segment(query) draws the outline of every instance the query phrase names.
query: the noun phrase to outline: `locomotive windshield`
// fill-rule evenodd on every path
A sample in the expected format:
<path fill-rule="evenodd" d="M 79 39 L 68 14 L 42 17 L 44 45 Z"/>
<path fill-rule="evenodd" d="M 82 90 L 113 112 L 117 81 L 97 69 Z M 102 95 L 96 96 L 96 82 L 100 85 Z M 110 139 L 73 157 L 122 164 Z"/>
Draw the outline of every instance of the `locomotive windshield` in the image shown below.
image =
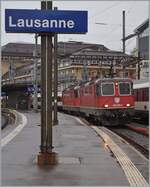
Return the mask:
<path fill-rule="evenodd" d="M 101 88 L 102 92 L 102 95 L 111 96 L 109 95 L 114 95 L 114 84 L 112 83 L 102 83 L 102 88 L 101 86 L 102 90 Z"/>
<path fill-rule="evenodd" d="M 129 82 L 123 82 L 119 83 L 119 91 L 120 95 L 127 95 L 131 94 L 131 87 Z"/>

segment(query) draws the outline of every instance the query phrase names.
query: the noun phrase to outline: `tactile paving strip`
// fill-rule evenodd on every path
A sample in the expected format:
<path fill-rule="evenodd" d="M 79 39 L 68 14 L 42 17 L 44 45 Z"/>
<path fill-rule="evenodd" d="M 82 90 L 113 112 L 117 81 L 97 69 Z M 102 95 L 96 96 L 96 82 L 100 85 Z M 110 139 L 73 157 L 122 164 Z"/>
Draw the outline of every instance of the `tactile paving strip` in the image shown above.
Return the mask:
<path fill-rule="evenodd" d="M 130 184 L 130 186 L 148 186 L 148 184 L 145 179 L 139 171 L 128 157 L 118 145 L 105 133 L 99 128 L 95 126 L 92 126 L 92 128 L 96 131 L 98 135 L 100 135 L 116 157 L 122 168 L 123 169 L 126 176 Z"/>

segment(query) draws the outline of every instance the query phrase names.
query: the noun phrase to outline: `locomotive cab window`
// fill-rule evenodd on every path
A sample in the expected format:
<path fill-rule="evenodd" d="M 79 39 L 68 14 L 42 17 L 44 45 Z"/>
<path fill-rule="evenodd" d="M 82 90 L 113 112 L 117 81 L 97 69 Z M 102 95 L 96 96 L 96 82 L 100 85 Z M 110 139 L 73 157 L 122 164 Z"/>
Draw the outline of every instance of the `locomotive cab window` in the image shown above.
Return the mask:
<path fill-rule="evenodd" d="M 102 83 L 101 90 L 102 95 L 109 96 L 115 95 L 114 94 L 114 83 Z"/>
<path fill-rule="evenodd" d="M 119 91 L 120 95 L 130 95 L 131 93 L 131 84 L 128 82 L 120 82 L 119 85 Z"/>

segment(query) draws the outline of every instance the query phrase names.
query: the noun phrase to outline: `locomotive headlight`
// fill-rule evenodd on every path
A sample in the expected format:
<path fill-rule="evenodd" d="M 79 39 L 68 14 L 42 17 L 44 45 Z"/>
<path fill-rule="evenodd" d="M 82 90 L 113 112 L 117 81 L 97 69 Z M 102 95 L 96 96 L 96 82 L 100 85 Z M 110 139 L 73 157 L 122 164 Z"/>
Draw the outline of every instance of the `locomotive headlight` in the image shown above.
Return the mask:
<path fill-rule="evenodd" d="M 127 107 L 130 107 L 130 104 L 126 104 Z"/>
<path fill-rule="evenodd" d="M 108 108 L 108 105 L 106 104 L 103 106 L 106 108 Z"/>

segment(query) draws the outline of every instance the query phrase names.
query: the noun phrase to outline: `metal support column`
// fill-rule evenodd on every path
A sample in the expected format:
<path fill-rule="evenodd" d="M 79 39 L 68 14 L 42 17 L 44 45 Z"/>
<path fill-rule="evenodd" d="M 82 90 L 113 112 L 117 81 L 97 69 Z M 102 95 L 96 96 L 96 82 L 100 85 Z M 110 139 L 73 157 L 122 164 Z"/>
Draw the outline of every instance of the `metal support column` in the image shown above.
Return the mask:
<path fill-rule="evenodd" d="M 113 66 L 113 60 L 111 61 L 110 70 L 110 78 L 113 78 L 114 77 Z"/>
<path fill-rule="evenodd" d="M 54 125 L 57 125 L 58 123 L 58 117 L 57 113 L 58 99 L 57 101 L 58 95 L 58 70 L 57 55 L 57 39 L 58 41 L 57 36 L 57 35 L 55 32 L 54 37 Z M 57 7 L 54 7 L 54 10 L 57 10 Z"/>
<path fill-rule="evenodd" d="M 140 46 L 139 41 L 140 43 L 140 39 L 139 32 L 137 36 L 138 44 L 138 80 L 140 80 Z"/>
<path fill-rule="evenodd" d="M 52 34 L 50 33 L 43 33 L 41 36 L 41 151 L 38 156 L 38 163 L 39 165 L 52 164 L 56 164 L 57 162 L 57 154 L 54 152 L 52 152 L 52 147 L 53 149 L 52 142 Z M 41 9 L 52 10 L 52 2 L 50 1 L 46 2 L 44 1 L 42 2 L 41 3 Z"/>
<path fill-rule="evenodd" d="M 34 111 L 37 112 L 38 110 L 38 97 L 37 96 L 38 92 L 38 88 L 37 73 L 37 62 L 38 64 L 37 59 L 37 44 L 38 40 L 37 42 L 38 36 L 39 35 L 35 34 L 35 42 L 34 55 L 33 53 L 34 59 L 34 81 L 33 79 L 34 85 L 34 102 L 33 100 L 34 107 Z"/>
<path fill-rule="evenodd" d="M 46 92 L 45 86 L 46 80 L 45 74 L 46 70 L 46 64 L 45 66 L 46 60 L 46 37 L 45 35 L 41 35 L 41 152 L 44 153 L 46 152 L 46 135 L 47 137 L 46 132 L 46 118 L 45 116 L 46 112 L 45 108 L 46 102 L 45 98 Z M 46 2 L 41 2 L 41 9 L 46 9 Z"/>
<path fill-rule="evenodd" d="M 122 38 L 123 44 L 123 52 L 125 55 L 125 11 L 123 11 L 123 25 L 122 30 L 123 28 L 122 32 L 123 30 L 122 34 L 123 32 L 123 40 Z M 125 64 L 123 64 L 123 77 L 125 77 Z"/>
<path fill-rule="evenodd" d="M 46 101 L 47 99 L 46 106 L 46 118 L 47 134 L 47 152 L 50 153 L 52 152 L 52 147 L 53 149 L 52 142 L 52 46 L 53 48 L 52 39 L 52 34 L 48 34 L 46 37 L 46 44 L 47 50 L 46 54 L 47 58 L 46 67 Z M 52 1 L 48 1 L 47 4 L 47 8 L 48 10 L 52 10 Z"/>
<path fill-rule="evenodd" d="M 48 122 L 47 117 L 50 115 L 47 115 L 49 105 L 48 101 L 47 88 L 47 78 L 48 72 L 47 72 L 49 68 L 46 66 L 48 66 L 47 61 L 48 61 L 47 57 L 48 57 L 47 53 L 48 47 L 47 49 L 48 41 L 48 36 L 46 34 L 42 34 L 44 35 L 41 35 L 41 151 L 42 153 L 46 153 L 47 151 L 48 142 L 47 141 L 47 120 Z M 41 9 L 47 9 L 47 2 L 43 2 L 45 1 L 41 2 Z"/>

